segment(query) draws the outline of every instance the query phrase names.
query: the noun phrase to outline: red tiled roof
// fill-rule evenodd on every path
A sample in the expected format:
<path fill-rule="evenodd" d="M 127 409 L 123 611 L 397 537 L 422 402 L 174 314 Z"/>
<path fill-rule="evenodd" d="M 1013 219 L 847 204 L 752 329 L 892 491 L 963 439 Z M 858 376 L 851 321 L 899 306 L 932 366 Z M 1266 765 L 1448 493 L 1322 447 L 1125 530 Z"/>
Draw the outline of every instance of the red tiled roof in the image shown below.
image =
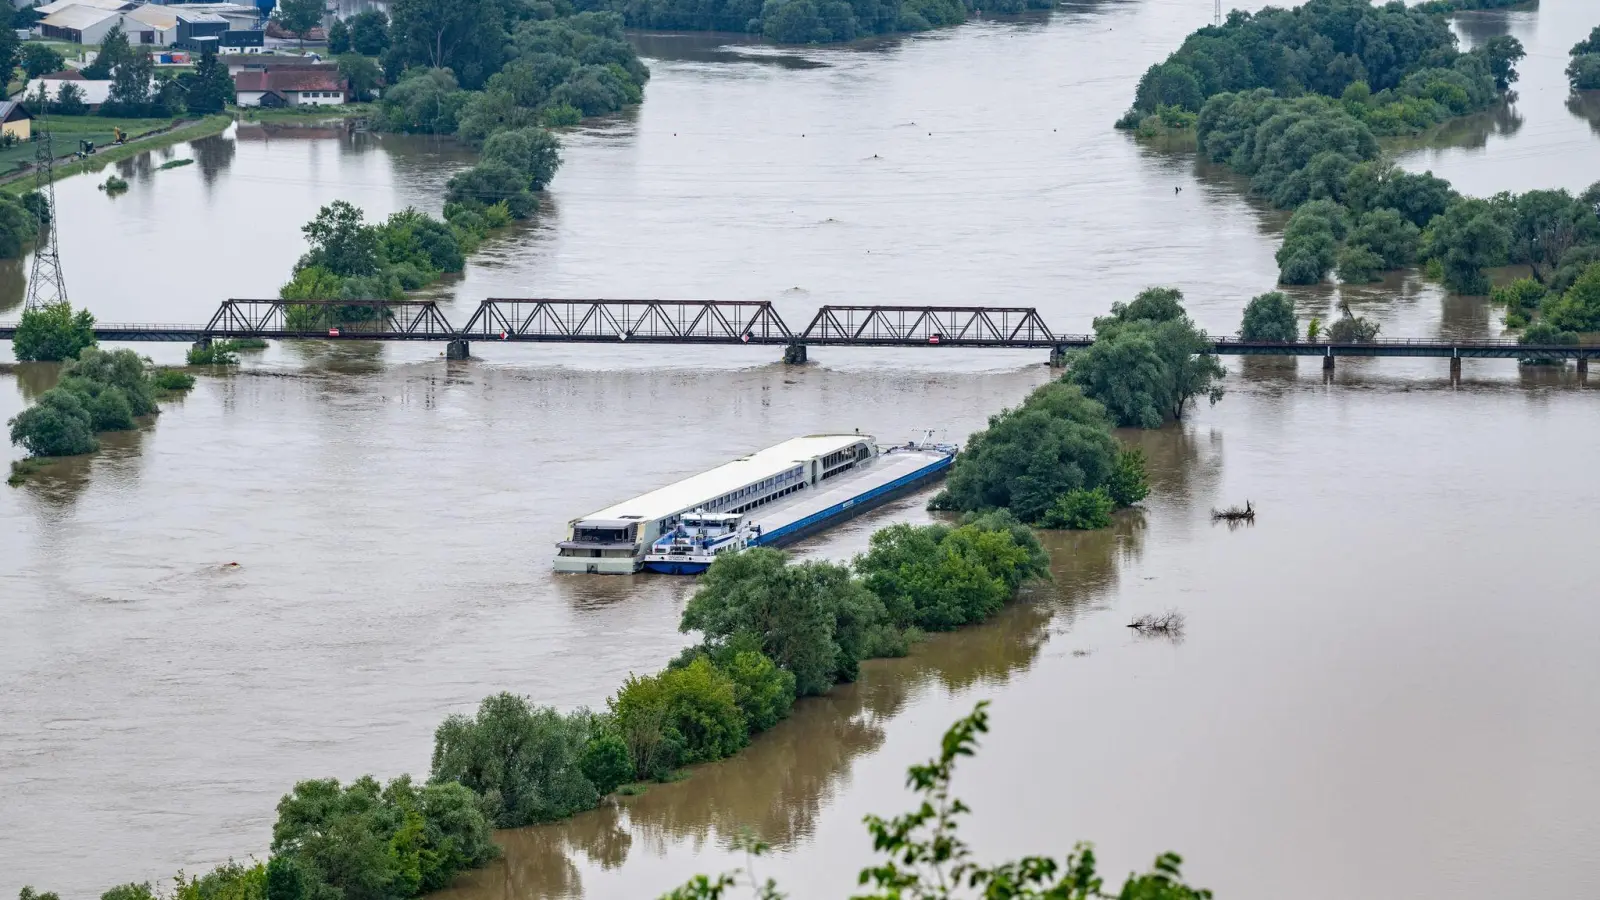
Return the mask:
<path fill-rule="evenodd" d="M 79 70 L 72 69 L 68 69 L 40 76 L 43 80 L 60 81 L 81 81 L 86 80 Z"/>
<path fill-rule="evenodd" d="M 334 71 L 293 69 L 269 71 L 242 71 L 235 76 L 236 90 L 249 92 L 264 91 L 282 92 L 319 91 L 329 91 L 346 92 L 348 83 Z"/>

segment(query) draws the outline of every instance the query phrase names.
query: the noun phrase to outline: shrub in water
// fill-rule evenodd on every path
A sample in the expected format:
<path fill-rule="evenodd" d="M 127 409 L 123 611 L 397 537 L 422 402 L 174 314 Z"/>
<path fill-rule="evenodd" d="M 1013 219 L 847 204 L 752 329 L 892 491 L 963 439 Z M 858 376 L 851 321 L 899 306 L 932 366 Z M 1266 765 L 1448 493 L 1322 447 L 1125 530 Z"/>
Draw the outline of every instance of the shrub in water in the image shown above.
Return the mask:
<path fill-rule="evenodd" d="M 1107 527 L 1111 524 L 1111 515 L 1115 505 L 1109 494 L 1103 489 L 1098 488 L 1092 491 L 1076 490 L 1063 495 L 1045 516 L 1042 527 L 1056 529 L 1089 530 Z"/>

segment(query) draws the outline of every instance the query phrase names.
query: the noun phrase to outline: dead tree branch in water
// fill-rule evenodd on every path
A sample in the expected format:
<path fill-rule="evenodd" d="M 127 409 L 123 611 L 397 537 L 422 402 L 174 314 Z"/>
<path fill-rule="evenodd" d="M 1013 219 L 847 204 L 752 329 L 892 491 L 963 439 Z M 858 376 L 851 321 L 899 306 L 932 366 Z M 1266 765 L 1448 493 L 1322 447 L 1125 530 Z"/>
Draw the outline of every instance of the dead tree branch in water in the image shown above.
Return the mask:
<path fill-rule="evenodd" d="M 1137 630 L 1141 635 L 1150 636 L 1160 635 L 1176 639 L 1181 637 L 1184 629 L 1185 619 L 1182 613 L 1175 611 L 1169 611 L 1163 614 L 1142 614 L 1134 618 L 1128 627 Z"/>
<path fill-rule="evenodd" d="M 1212 509 L 1211 514 L 1213 521 L 1226 521 L 1230 523 L 1243 522 L 1254 522 L 1255 512 L 1251 503 L 1248 499 L 1246 505 L 1242 508 L 1236 506 L 1227 508 L 1222 510 Z"/>

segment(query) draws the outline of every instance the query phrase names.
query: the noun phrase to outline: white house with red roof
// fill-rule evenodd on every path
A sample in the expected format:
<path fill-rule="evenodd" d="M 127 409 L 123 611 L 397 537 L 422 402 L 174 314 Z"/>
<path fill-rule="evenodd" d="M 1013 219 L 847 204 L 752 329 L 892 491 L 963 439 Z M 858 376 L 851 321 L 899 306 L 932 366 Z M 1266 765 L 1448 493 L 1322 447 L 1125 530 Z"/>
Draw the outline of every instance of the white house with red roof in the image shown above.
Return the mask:
<path fill-rule="evenodd" d="M 336 68 L 324 69 L 302 68 L 242 71 L 235 75 L 236 104 L 241 107 L 274 107 L 319 105 L 343 105 L 349 98 L 348 81 L 338 73 Z"/>

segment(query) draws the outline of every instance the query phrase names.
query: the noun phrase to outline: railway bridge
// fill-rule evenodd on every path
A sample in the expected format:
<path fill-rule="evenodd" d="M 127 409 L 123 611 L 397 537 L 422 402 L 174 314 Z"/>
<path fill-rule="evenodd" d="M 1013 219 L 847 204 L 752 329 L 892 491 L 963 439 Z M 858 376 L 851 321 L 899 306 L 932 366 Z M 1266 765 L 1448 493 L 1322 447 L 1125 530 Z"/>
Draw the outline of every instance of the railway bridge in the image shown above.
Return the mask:
<path fill-rule="evenodd" d="M 101 342 L 157 341 L 205 344 L 215 340 L 244 338 L 361 341 L 432 341 L 445 343 L 448 359 L 466 359 L 472 342 L 709 345 L 757 345 L 781 347 L 785 363 L 804 363 L 810 347 L 846 346 L 883 347 L 1045 349 L 1052 365 L 1063 365 L 1069 351 L 1091 345 L 1095 336 L 1053 331 L 1033 307 L 870 305 L 828 305 L 820 308 L 803 329 L 790 328 L 769 301 L 694 301 L 540 298 L 492 298 L 481 301 L 464 327 L 452 326 L 434 300 L 297 301 L 240 299 L 225 300 L 206 324 L 96 323 L 94 331 Z M 1237 356 L 1321 356 L 1324 370 L 1332 370 L 1338 357 L 1448 357 L 1453 377 L 1459 376 L 1462 358 L 1545 358 L 1576 360 L 1580 374 L 1586 375 L 1589 360 L 1600 356 L 1600 343 L 1532 345 L 1506 340 L 1405 339 L 1350 343 L 1319 341 L 1275 342 L 1214 338 L 1212 353 Z M 0 323 L 0 341 L 14 338 L 17 323 Z"/>

